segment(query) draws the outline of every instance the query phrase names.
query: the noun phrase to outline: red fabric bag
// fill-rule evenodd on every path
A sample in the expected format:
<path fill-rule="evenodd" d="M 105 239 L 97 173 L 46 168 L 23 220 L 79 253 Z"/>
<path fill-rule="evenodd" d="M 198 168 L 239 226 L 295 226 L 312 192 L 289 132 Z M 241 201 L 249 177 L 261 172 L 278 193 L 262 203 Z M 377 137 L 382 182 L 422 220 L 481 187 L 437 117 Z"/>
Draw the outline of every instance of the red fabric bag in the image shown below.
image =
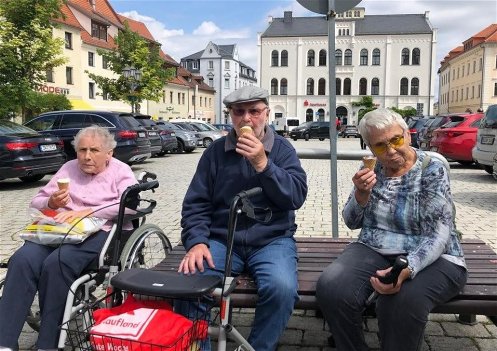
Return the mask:
<path fill-rule="evenodd" d="M 171 307 L 166 301 L 140 301 L 129 295 L 123 305 L 108 309 L 99 309 L 94 312 L 95 325 L 91 328 L 90 339 L 95 350 L 102 351 L 144 351 L 183 351 L 190 350 L 190 346 L 197 340 L 206 339 L 208 323 L 204 320 L 198 321 L 192 321 L 179 314 L 173 312 Z"/>

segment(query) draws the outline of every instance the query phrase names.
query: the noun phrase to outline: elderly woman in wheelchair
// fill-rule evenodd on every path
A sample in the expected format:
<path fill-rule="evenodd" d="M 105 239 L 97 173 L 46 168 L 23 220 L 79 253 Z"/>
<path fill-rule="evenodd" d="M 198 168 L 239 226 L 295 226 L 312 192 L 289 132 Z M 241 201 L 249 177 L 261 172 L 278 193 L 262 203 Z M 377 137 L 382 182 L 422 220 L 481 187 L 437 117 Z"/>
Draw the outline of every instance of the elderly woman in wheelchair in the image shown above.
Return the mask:
<path fill-rule="evenodd" d="M 0 301 L 0 350 L 16 349 L 19 337 L 37 291 L 40 305 L 41 321 L 37 345 L 39 349 L 56 349 L 59 336 L 59 326 L 62 321 L 66 298 L 71 284 L 91 262 L 95 260 L 104 245 L 109 231 L 118 212 L 120 197 L 127 187 L 137 183 L 135 176 L 129 166 L 112 157 L 116 142 L 107 129 L 96 126 L 91 126 L 80 131 L 75 138 L 76 160 L 68 161 L 37 194 L 31 202 L 30 207 L 40 210 L 48 208 L 55 210 L 59 213 L 54 217 L 57 222 L 69 222 L 74 219 L 89 216 L 108 219 L 101 229 L 79 244 L 56 246 L 49 246 L 27 241 L 10 259 L 2 297 Z M 70 187 L 58 187 L 57 180 L 64 178 L 70 179 Z M 131 223 L 126 223 L 123 229 L 132 229 Z"/>

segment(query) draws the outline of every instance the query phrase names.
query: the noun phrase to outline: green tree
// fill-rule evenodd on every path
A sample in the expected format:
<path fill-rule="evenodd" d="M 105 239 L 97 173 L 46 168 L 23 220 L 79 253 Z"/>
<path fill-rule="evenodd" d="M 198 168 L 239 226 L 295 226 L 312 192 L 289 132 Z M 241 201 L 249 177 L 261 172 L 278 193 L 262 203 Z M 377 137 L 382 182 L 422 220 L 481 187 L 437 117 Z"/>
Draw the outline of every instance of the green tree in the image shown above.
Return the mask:
<path fill-rule="evenodd" d="M 149 100 L 158 101 L 162 95 L 163 85 L 174 77 L 174 70 L 171 68 L 165 68 L 165 62 L 160 56 L 160 45 L 155 42 L 148 42 L 139 35 L 131 30 L 125 21 L 125 28 L 115 37 L 116 47 L 112 50 L 108 50 L 98 49 L 97 51 L 108 63 L 108 68 L 117 75 L 112 78 L 101 76 L 85 71 L 108 96 L 112 100 L 121 100 L 129 102 L 132 106 L 139 103 L 144 100 Z M 131 77 L 125 77 L 123 71 L 130 66 L 140 71 L 141 77 L 138 81 Z"/>
<path fill-rule="evenodd" d="M 411 107 L 407 107 L 403 109 L 399 109 L 395 107 L 391 107 L 392 110 L 398 113 L 405 119 L 409 117 L 416 116 L 417 112 L 417 110 L 416 109 Z"/>
<path fill-rule="evenodd" d="M 53 37 L 53 24 L 52 19 L 62 17 L 61 6 L 65 0 L 1 0 L 0 5 L 0 100 L 8 103 L 2 107 L 4 112 L 21 113 L 24 119 L 28 95 L 46 81 L 46 70 L 63 64 L 66 60 L 63 55 L 63 39 Z"/>
<path fill-rule="evenodd" d="M 375 109 L 377 109 L 376 108 L 373 102 L 373 98 L 370 96 L 363 96 L 360 101 L 356 102 L 352 102 L 352 106 L 357 107 L 364 107 L 358 111 L 358 122 L 361 120 L 365 113 L 366 113 Z"/>
<path fill-rule="evenodd" d="M 53 111 L 68 110 L 72 109 L 72 105 L 68 99 L 65 95 L 49 93 L 41 93 L 33 91 L 30 91 L 27 100 L 25 117 L 27 121 L 28 120 L 41 113 L 46 112 Z"/>

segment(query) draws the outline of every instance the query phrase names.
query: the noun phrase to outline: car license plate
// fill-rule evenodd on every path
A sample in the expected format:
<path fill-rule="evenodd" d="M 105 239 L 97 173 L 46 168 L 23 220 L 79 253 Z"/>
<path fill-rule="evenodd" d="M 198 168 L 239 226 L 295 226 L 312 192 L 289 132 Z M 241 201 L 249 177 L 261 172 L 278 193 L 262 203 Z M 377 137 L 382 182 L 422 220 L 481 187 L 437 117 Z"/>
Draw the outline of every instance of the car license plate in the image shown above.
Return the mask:
<path fill-rule="evenodd" d="M 138 135 L 140 138 L 145 138 L 146 136 L 147 135 L 143 132 L 139 132 Z"/>
<path fill-rule="evenodd" d="M 149 132 L 149 135 L 151 136 L 155 136 L 158 134 L 155 132 Z"/>
<path fill-rule="evenodd" d="M 48 144 L 44 145 L 40 145 L 40 149 L 42 152 L 55 151 L 56 149 L 56 145 L 54 144 Z"/>
<path fill-rule="evenodd" d="M 482 136 L 481 139 L 481 144 L 488 145 L 493 145 L 494 141 L 494 137 L 492 136 Z"/>

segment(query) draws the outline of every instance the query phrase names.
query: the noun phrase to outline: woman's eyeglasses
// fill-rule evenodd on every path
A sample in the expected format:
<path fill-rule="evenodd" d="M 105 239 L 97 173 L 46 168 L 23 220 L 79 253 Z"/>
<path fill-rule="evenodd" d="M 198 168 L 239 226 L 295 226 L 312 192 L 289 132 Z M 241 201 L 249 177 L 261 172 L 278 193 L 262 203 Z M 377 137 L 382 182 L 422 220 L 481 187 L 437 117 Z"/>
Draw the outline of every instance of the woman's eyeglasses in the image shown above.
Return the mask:
<path fill-rule="evenodd" d="M 261 109 L 253 108 L 246 109 L 240 108 L 231 108 L 231 109 L 233 116 L 237 117 L 241 117 L 245 115 L 248 111 L 248 113 L 250 116 L 251 117 L 256 117 L 260 116 L 262 112 L 268 108 L 267 106 Z"/>
<path fill-rule="evenodd" d="M 389 147 L 396 149 L 404 145 L 404 141 L 405 141 L 404 135 L 400 135 L 402 136 L 397 136 L 392 138 L 388 141 L 386 143 L 382 143 L 373 145 L 369 145 L 370 149 L 376 154 L 379 155 L 383 154 L 387 151 Z"/>

